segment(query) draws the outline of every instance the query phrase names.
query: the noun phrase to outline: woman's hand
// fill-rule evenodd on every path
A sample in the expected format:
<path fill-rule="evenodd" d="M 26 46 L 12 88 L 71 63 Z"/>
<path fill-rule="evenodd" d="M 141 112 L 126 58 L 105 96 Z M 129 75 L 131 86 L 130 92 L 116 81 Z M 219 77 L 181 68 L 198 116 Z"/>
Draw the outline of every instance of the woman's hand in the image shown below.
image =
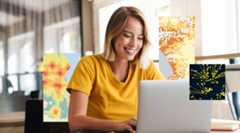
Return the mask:
<path fill-rule="evenodd" d="M 111 131 L 118 132 L 122 132 L 126 131 L 131 133 L 135 133 L 135 131 L 132 127 L 136 126 L 136 119 L 130 119 L 125 121 L 107 120 L 90 117 L 85 114 L 87 114 L 88 96 L 87 94 L 81 92 L 71 91 L 70 100 L 69 112 L 68 121 L 69 126 L 71 131 L 73 131 L 81 129 L 87 129 L 103 131 L 107 132 Z"/>
<path fill-rule="evenodd" d="M 132 127 L 136 127 L 136 119 L 129 119 L 129 120 L 117 122 L 118 123 L 114 124 L 113 130 L 116 132 L 129 131 L 131 133 L 135 133 L 135 129 Z"/>

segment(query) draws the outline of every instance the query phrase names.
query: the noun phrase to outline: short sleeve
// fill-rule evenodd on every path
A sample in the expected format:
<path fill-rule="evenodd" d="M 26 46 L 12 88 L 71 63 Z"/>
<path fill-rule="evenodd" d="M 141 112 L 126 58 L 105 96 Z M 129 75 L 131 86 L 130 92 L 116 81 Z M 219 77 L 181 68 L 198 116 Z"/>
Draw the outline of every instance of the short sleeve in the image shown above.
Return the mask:
<path fill-rule="evenodd" d="M 145 73 L 145 80 L 161 80 L 165 79 L 165 77 L 157 68 L 156 66 L 152 61 L 146 70 Z"/>
<path fill-rule="evenodd" d="M 71 90 L 80 91 L 85 93 L 89 95 L 93 87 L 93 85 L 95 78 L 95 72 L 93 59 L 90 57 L 83 57 L 79 62 L 73 73 L 73 74 L 68 84 L 67 89 L 68 92 L 71 92 Z"/>

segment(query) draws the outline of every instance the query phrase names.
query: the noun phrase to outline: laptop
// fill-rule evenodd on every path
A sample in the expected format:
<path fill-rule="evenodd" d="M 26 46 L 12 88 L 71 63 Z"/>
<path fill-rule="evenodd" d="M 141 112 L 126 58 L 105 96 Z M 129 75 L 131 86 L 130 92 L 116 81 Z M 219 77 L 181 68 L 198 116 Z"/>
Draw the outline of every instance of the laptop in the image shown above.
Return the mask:
<path fill-rule="evenodd" d="M 138 111 L 137 124 L 137 133 L 209 133 L 211 124 L 211 113 L 212 105 L 211 101 L 203 100 L 189 100 L 189 80 L 145 80 L 140 82 L 139 99 Z"/>

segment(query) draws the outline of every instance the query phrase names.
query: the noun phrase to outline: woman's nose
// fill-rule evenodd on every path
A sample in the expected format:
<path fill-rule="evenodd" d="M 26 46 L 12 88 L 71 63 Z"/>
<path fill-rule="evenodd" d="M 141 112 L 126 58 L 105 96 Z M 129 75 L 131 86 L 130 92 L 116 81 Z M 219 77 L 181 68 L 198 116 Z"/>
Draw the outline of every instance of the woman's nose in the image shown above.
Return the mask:
<path fill-rule="evenodd" d="M 137 39 L 133 38 L 129 44 L 129 47 L 133 48 L 137 46 Z"/>

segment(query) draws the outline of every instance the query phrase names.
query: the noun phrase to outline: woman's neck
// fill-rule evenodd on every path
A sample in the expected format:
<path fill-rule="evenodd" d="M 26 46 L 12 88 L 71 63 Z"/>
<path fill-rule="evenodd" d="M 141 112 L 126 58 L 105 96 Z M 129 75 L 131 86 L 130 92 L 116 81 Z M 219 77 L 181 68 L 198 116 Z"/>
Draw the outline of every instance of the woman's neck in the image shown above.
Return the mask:
<path fill-rule="evenodd" d="M 117 59 L 116 57 L 115 61 L 114 61 L 110 63 L 114 66 L 112 67 L 116 67 L 118 69 L 122 67 L 125 67 L 123 68 L 128 67 L 128 60 L 124 59 Z"/>
<path fill-rule="evenodd" d="M 115 61 L 111 62 L 110 63 L 110 64 L 112 71 L 117 79 L 120 81 L 125 81 L 127 77 L 128 74 L 129 64 L 128 60 L 122 60 L 124 59 L 118 60 L 120 59 L 115 59 Z"/>

